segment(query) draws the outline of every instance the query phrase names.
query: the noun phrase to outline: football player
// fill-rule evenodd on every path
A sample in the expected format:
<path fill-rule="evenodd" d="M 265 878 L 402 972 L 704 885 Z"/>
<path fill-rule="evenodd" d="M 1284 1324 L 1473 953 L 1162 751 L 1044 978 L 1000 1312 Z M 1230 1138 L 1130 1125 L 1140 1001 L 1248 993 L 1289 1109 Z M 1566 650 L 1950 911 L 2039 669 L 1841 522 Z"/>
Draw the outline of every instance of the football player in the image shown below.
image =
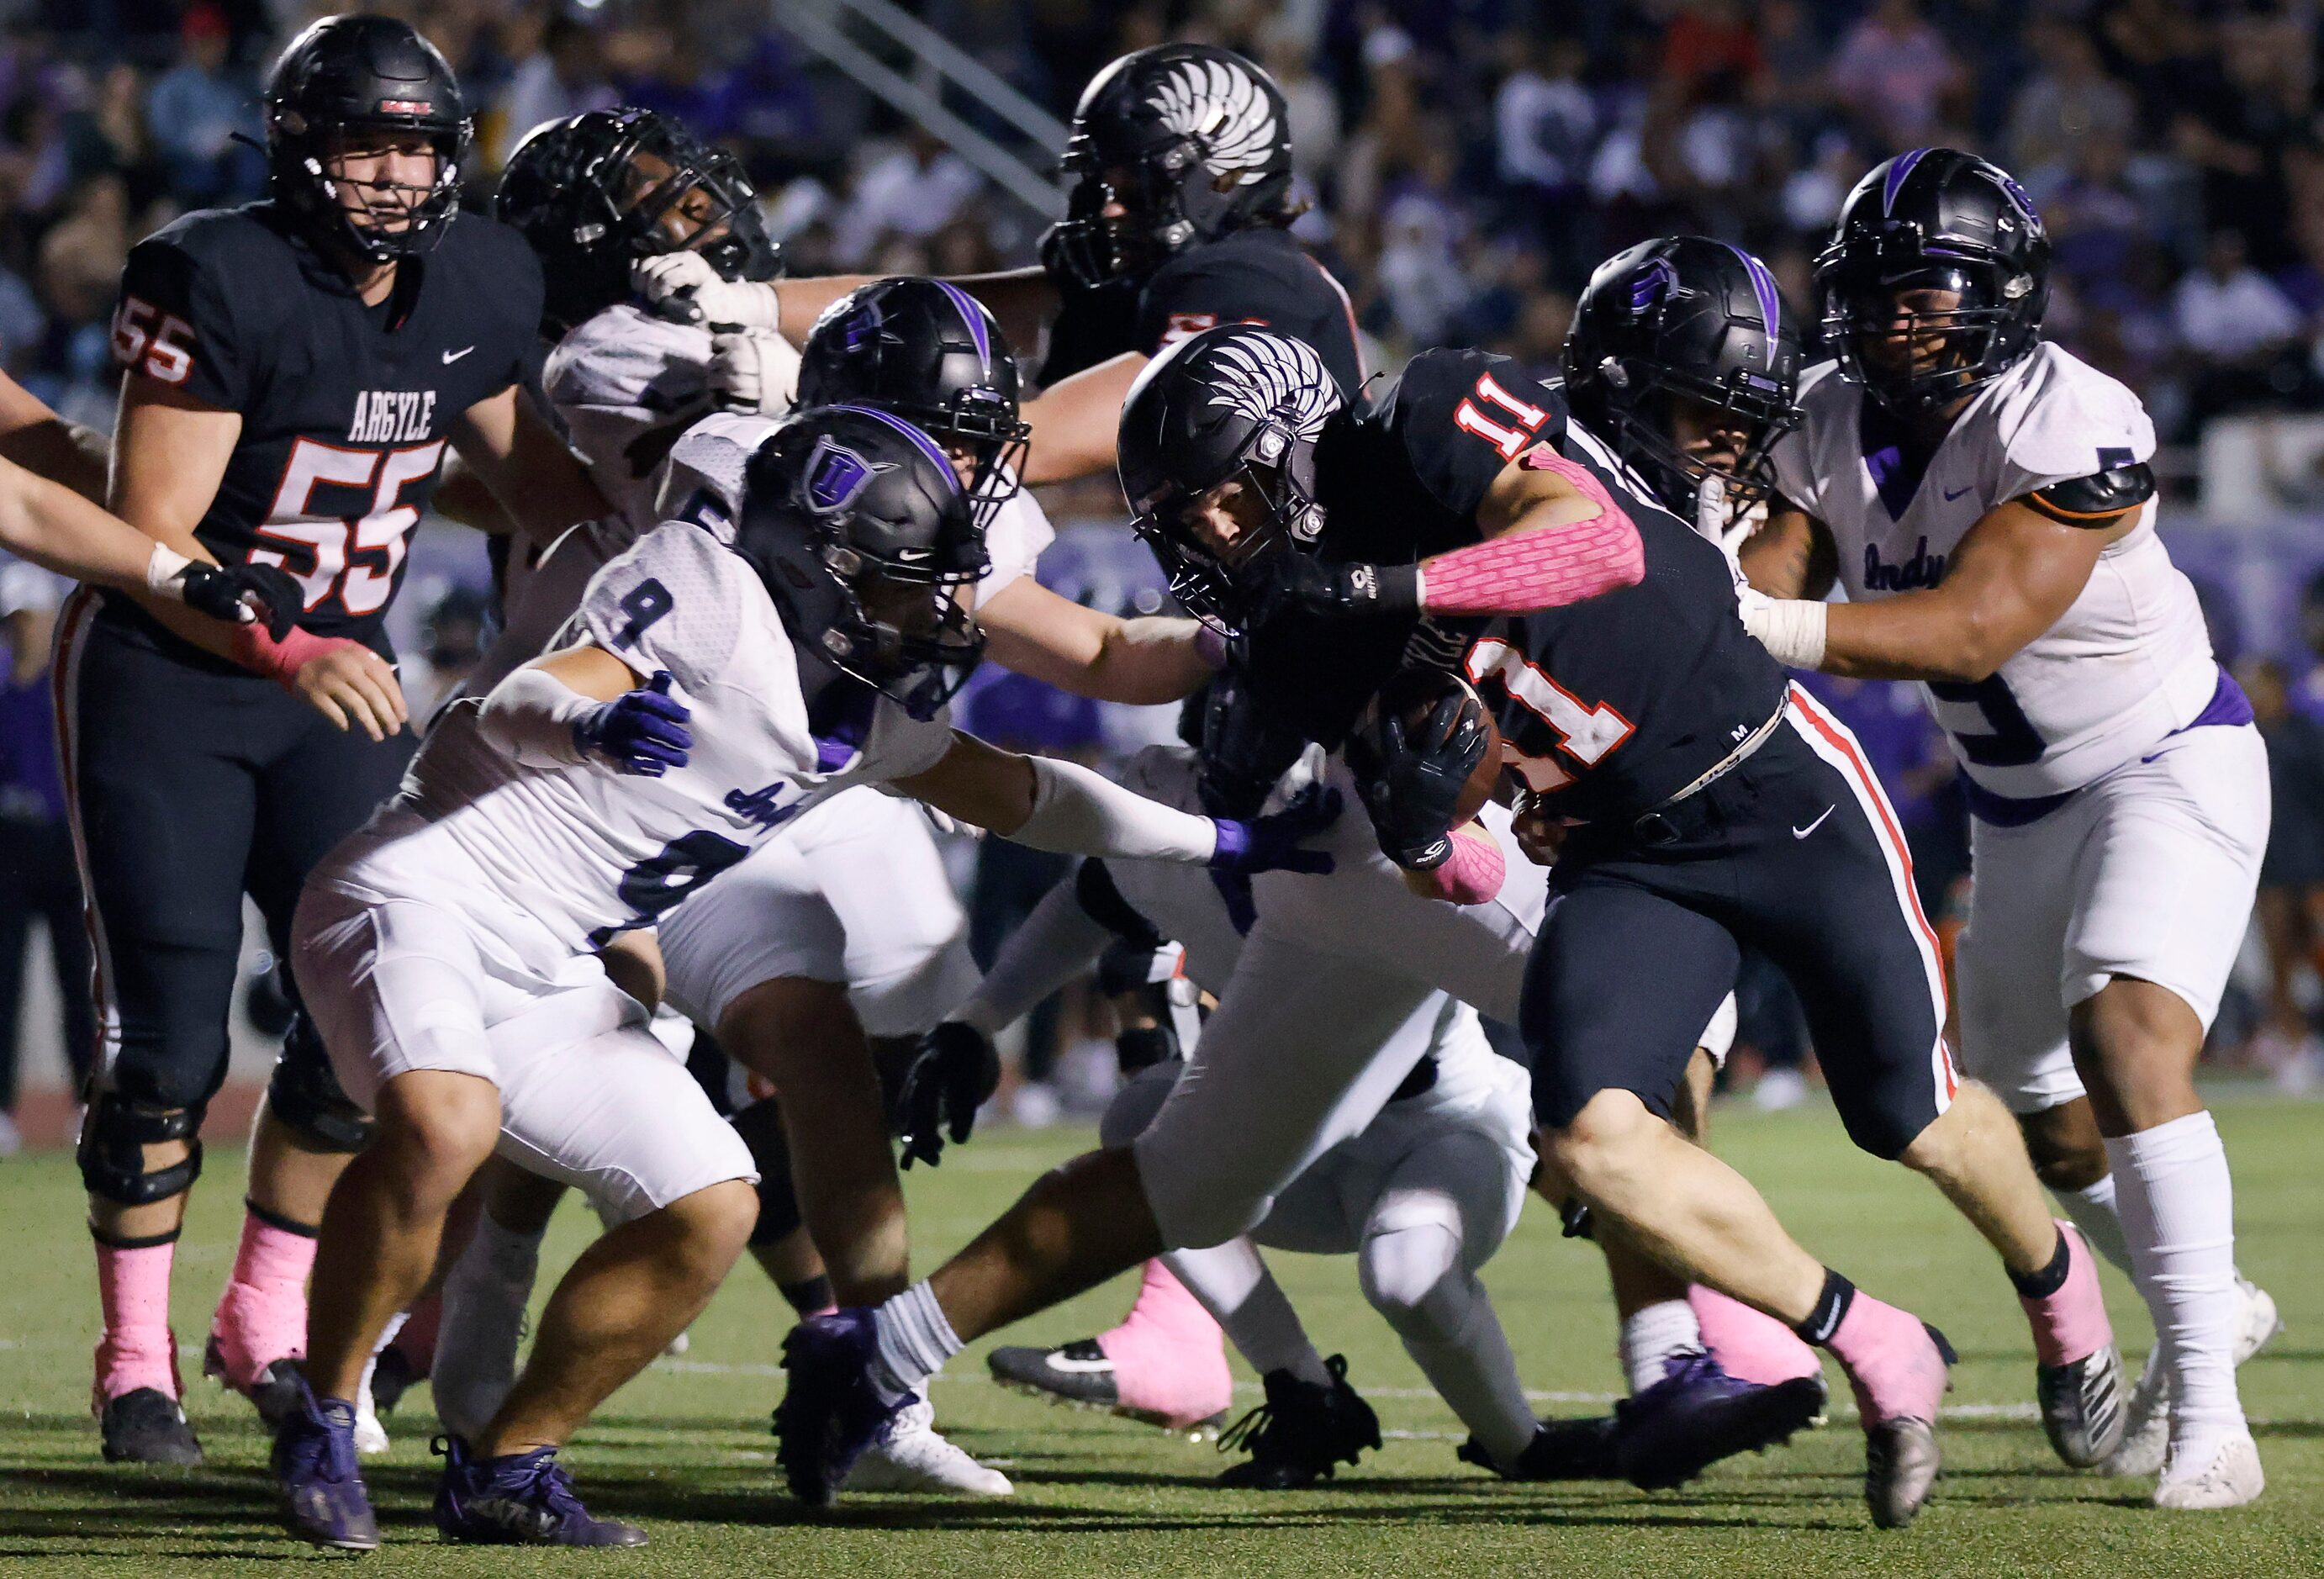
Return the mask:
<path fill-rule="evenodd" d="M 1433 621 L 1526 616 L 1466 647 L 1469 677 L 1500 692 L 1508 759 L 1535 797 L 1579 823 L 1551 880 L 1559 898 L 1533 948 L 1523 1008 L 1545 1156 L 1582 1200 L 1672 1268 L 1784 1320 L 1840 1356 L 1867 1407 L 1868 1503 L 1883 1526 L 1914 1517 L 1937 1470 L 1932 1421 L 1947 1373 L 1942 1346 L 1907 1315 L 1865 1297 L 1791 1242 L 1742 1180 L 1664 1122 L 1701 1030 L 1733 983 L 1736 925 L 1768 939 L 1811 1002 L 1852 1137 L 1932 1175 L 1988 1236 L 2024 1289 L 2046 1378 L 2115 1365 L 2094 1268 L 2044 1213 L 2030 1164 L 1989 1095 L 1959 1088 L 1942 1040 L 1942 980 L 1885 802 L 1842 731 L 1794 698 L 1742 628 L 1727 562 L 1509 362 L 1473 352 L 1423 355 L 1364 413 L 1342 410 L 1314 354 L 1263 328 L 1208 330 L 1150 367 L 1123 412 L 1123 489 L 1189 605 L 1250 627 L 1251 673 L 1265 703 L 1305 738 L 1333 742 Z M 1310 1061 L 1203 1057 L 1206 1071 L 1125 1154 L 1102 1153 L 1050 1176 L 971 1249 L 884 1308 L 811 1320 L 793 1334 L 783 1452 L 795 1488 L 811 1498 L 895 1396 L 958 1346 L 1119 1267 L 1121 1246 L 1213 1243 L 1247 1225 L 1312 1134 L 1333 1135 L 1365 1086 L 1321 1077 Z M 1444 764 L 1419 751 L 1388 758 L 1359 780 L 1383 853 L 1426 868 L 1446 897 L 1469 898 L 1480 884 L 1479 844 L 1445 836 Z M 1332 981 L 1333 1011 L 1273 979 L 1247 1001 L 1313 1027 L 1364 1002 L 1360 983 Z M 1772 282 L 1738 298 L 1720 279 L 1721 303 L 1771 342 L 1778 334 Z M 1679 281 L 1676 258 L 1658 258 L 1645 280 L 1598 277 L 1649 312 Z M 2086 1453 L 2079 1417 L 2059 1434 Z"/>
<path fill-rule="evenodd" d="M 539 313 L 539 272 L 517 236 L 483 217 L 456 213 L 470 134 L 459 88 L 443 59 L 402 21 L 362 14 L 327 18 L 299 34 L 272 65 L 264 91 L 270 197 L 255 205 L 189 214 L 132 249 L 112 328 L 124 381 L 109 494 L 115 512 L 171 550 L 286 574 L 300 594 L 295 628 L 223 627 L 109 593 L 82 593 L 61 617 L 58 660 L 77 849 L 90 907 L 105 1046 L 79 1145 L 105 1319 L 92 1392 L 108 1459 L 191 1461 L 200 1450 L 182 1414 L 167 1309 L 172 1246 L 201 1163 L 199 1123 L 224 1073 L 245 892 L 257 903 L 281 953 L 305 873 L 395 789 L 410 749 L 383 618 L 401 581 L 407 543 L 449 448 L 460 450 L 525 530 L 544 539 L 604 506 L 547 426 L 526 419 L 515 390 Z M 283 1402 L 304 1327 L 304 1286 L 325 1196 L 365 1131 L 303 1015 L 294 1020 L 253 1139 L 244 1230 L 211 1331 L 206 1367 L 270 1409 Z"/>
<path fill-rule="evenodd" d="M 1075 108 L 1065 156 L 1069 212 L 1044 238 L 1040 266 L 956 282 L 988 304 L 1015 345 L 1048 344 L 1039 379 L 1043 392 L 1024 412 L 1034 434 L 1022 480 L 1036 485 L 1084 476 L 1113 464 L 1120 404 L 1140 370 L 1166 347 L 1219 323 L 1267 323 L 1313 346 L 1351 399 L 1362 383 L 1361 351 L 1346 291 L 1287 232 L 1302 208 L 1293 195 L 1287 106 L 1280 88 L 1261 68 L 1231 51 L 1205 43 L 1167 43 L 1120 56 L 1090 81 Z M 836 297 L 863 282 L 860 278 L 792 279 L 764 286 L 730 284 L 681 255 L 641 264 L 639 278 L 650 300 L 703 321 L 783 329 L 796 339 Z"/>
<path fill-rule="evenodd" d="M 2228 1163 L 2191 1076 L 2247 921 L 2271 813 L 2264 752 L 2246 698 L 2214 657 L 2195 593 L 2154 531 L 2153 425 L 2132 392 L 2040 337 L 2051 246 L 2024 189 L 1999 168 L 1953 149 L 1921 149 L 1878 165 L 1852 191 L 1815 273 L 1834 357 L 1803 378 L 1803 425 L 1775 451 L 1784 508 L 1745 550 L 1752 584 L 1778 601 L 1754 605 L 1751 626 L 1784 662 L 1849 676 L 1914 680 L 1952 743 L 1973 814 L 1974 899 L 1959 957 L 1964 1064 L 2014 1108 L 2043 1174 L 2085 1233 L 2135 1277 L 2159 1334 L 2111 1470 L 2162 1475 L 2153 1500 L 2168 1509 L 2236 1506 L 2260 1495 L 2264 1473 L 2237 1399 L 2234 1371 L 2277 1326 L 2273 1301 L 2236 1272 Z M 1817 601 L 1837 581 L 1848 603 Z"/>
<path fill-rule="evenodd" d="M 695 1316 L 744 1244 L 756 1207 L 747 1150 L 690 1076 L 643 1029 L 637 1000 L 612 988 L 595 951 L 621 931 L 650 926 L 812 805 L 853 785 L 880 783 L 1038 848 L 1204 863 L 1229 876 L 1286 867 L 1328 870 L 1329 854 L 1297 847 L 1336 813 L 1330 797 L 1312 796 L 1275 816 L 1212 819 L 1145 800 L 1074 764 L 1009 754 L 953 732 L 945 707 L 982 647 L 958 595 L 985 569 L 982 511 L 932 439 L 888 412 L 843 405 L 794 418 L 752 454 L 733 547 L 693 522 L 668 522 L 593 577 L 561 647 L 440 717 L 396 803 L 335 853 L 301 900 L 294 956 L 338 1072 L 376 1117 L 376 1136 L 334 1190 L 323 1227 L 299 1408 L 277 1438 L 275 1463 L 292 1531 L 323 1547 L 369 1550 L 378 1536 L 355 1461 L 354 1393 L 380 1334 L 429 1279 L 448 1205 L 496 1147 L 618 1205 L 626 1220 L 580 1260 L 551 1300 L 523 1375 L 478 1435 L 452 1443 L 436 1519 L 449 1538 L 564 1545 L 638 1545 L 641 1531 L 586 1514 L 553 1456 L 569 1432 Z"/>

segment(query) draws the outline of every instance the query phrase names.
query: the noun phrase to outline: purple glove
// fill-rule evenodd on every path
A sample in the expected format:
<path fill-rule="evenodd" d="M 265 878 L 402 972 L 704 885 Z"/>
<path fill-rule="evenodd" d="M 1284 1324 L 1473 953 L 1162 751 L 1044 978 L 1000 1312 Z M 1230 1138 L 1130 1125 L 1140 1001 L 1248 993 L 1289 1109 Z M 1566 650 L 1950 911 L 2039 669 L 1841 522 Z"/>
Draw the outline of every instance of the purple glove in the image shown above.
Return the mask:
<path fill-rule="evenodd" d="M 1312 784 L 1293 799 L 1281 812 L 1252 819 L 1216 818 L 1217 847 L 1208 865 L 1220 872 L 1242 876 L 1277 869 L 1317 875 L 1333 871 L 1334 859 L 1328 852 L 1300 848 L 1301 842 L 1328 828 L 1340 814 L 1342 801 L 1337 790 Z"/>
<path fill-rule="evenodd" d="M 586 756 L 598 757 L 621 773 L 659 778 L 670 768 L 687 764 L 693 742 L 686 725 L 691 711 L 668 695 L 673 678 L 667 670 L 657 671 L 645 687 L 603 704 L 574 724 L 576 747 Z"/>

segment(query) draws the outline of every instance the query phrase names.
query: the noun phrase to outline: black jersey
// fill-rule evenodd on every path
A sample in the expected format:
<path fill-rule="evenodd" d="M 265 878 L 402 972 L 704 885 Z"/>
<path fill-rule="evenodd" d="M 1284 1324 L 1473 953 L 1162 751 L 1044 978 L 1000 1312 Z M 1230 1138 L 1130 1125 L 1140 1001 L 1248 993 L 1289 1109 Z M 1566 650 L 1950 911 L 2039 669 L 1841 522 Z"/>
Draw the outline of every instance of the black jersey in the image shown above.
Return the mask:
<path fill-rule="evenodd" d="M 1425 352 L 1376 393 L 1370 408 L 1336 412 L 1317 441 L 1317 497 L 1327 513 L 1316 551 L 1329 561 L 1404 564 L 1481 540 L 1475 515 L 1493 481 L 1508 464 L 1542 443 L 1594 471 L 1638 526 L 1646 568 L 1640 585 L 1520 619 L 1363 627 L 1286 616 L 1252 638 L 1253 681 L 1269 712 L 1326 744 L 1337 744 L 1371 695 L 1404 662 L 1459 661 L 1493 706 L 1515 769 L 1562 814 L 1587 821 L 1653 806 L 1710 768 L 1776 710 L 1786 683 L 1780 667 L 1744 629 L 1726 555 L 1656 504 L 1599 441 L 1572 424 L 1561 392 L 1528 378 L 1511 358 L 1472 351 Z"/>
<path fill-rule="evenodd" d="M 1116 281 L 1093 290 L 1068 290 L 1051 334 L 1040 377 L 1044 386 L 1131 350 L 1148 355 L 1220 324 L 1253 321 L 1281 330 L 1315 348 L 1348 397 L 1355 396 L 1363 377 L 1351 308 L 1340 283 L 1286 232 L 1272 227 L 1250 227 L 1193 246 L 1169 258 L 1142 281 Z"/>
<path fill-rule="evenodd" d="M 197 536 L 221 562 L 281 565 L 305 592 L 300 626 L 318 634 L 355 638 L 387 654 L 383 615 L 401 583 L 408 539 L 438 476 L 451 427 L 468 408 L 520 381 L 533 353 L 543 290 L 537 259 L 513 230 L 472 212 L 457 216 L 432 252 L 399 263 L 396 288 L 383 303 L 369 307 L 273 203 L 190 213 L 142 242 L 130 253 L 113 328 L 113 351 L 130 376 L 154 379 L 206 405 L 242 414 L 241 433 Z M 157 631 L 128 600 L 115 598 L 108 614 Z"/>

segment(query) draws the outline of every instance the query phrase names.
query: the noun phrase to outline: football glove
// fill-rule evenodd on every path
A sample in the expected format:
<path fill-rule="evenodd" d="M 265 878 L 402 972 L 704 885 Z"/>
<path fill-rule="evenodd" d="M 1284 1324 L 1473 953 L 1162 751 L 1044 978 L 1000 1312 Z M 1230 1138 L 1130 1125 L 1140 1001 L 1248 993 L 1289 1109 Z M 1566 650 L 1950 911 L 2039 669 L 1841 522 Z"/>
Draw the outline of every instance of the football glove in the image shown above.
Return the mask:
<path fill-rule="evenodd" d="M 581 716 L 573 725 L 575 745 L 582 755 L 597 757 L 622 774 L 659 778 L 670 768 L 685 766 L 693 745 L 690 733 L 685 726 L 691 711 L 667 694 L 673 679 L 668 670 L 658 671 L 643 688 L 633 689 Z"/>
<path fill-rule="evenodd" d="M 192 561 L 172 575 L 160 590 L 198 613 L 229 623 L 254 623 L 262 626 L 272 641 L 281 642 L 290 633 L 304 606 L 303 594 L 299 583 L 281 568 L 269 565 L 218 566 Z"/>
<path fill-rule="evenodd" d="M 1330 564 L 1304 552 L 1268 554 L 1260 563 L 1268 577 L 1257 591 L 1268 617 L 1288 606 L 1317 618 L 1351 620 L 1414 616 L 1420 612 L 1420 578 L 1417 565 L 1379 566 L 1365 563 Z"/>
<path fill-rule="evenodd" d="M 1001 1070 L 998 1055 L 991 1040 L 974 1028 L 962 1021 L 945 1021 L 923 1037 L 897 1093 L 895 1119 L 902 1142 L 901 1168 L 908 1170 L 917 1159 L 938 1167 L 946 1134 L 955 1145 L 969 1140 L 977 1112 L 997 1087 Z"/>
<path fill-rule="evenodd" d="M 1300 847 L 1303 841 L 1328 828 L 1339 817 L 1342 806 L 1338 790 L 1311 784 L 1290 800 L 1282 811 L 1251 819 L 1216 818 L 1217 845 L 1208 864 L 1215 871 L 1242 876 L 1279 870 L 1314 874 L 1329 873 L 1334 867 L 1331 853 Z"/>
<path fill-rule="evenodd" d="M 743 330 L 715 334 L 712 343 L 714 354 L 706 370 L 706 382 L 714 402 L 723 411 L 770 417 L 783 417 L 793 408 L 800 356 L 779 335 L 770 330 Z"/>
<path fill-rule="evenodd" d="M 1471 692 L 1455 688 L 1439 699 L 1416 731 L 1407 734 L 1403 717 L 1395 709 L 1378 706 L 1370 727 L 1351 734 L 1346 755 L 1384 854 L 1399 866 L 1413 871 L 1433 871 L 1452 856 L 1451 829 L 1466 787 L 1482 762 L 1491 740 L 1481 706 Z"/>
<path fill-rule="evenodd" d="M 780 329 L 780 299 L 770 286 L 756 282 L 727 282 L 700 253 L 681 251 L 638 260 L 632 268 L 632 284 L 656 315 L 674 322 L 708 326 L 715 329 Z"/>

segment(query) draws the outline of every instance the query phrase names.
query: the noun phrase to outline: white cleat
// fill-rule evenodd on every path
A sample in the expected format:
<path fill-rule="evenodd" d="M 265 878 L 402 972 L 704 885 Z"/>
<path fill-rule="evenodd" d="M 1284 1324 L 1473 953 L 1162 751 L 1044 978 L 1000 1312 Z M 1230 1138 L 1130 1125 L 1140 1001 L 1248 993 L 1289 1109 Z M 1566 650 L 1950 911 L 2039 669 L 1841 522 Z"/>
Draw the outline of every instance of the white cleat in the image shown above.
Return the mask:
<path fill-rule="evenodd" d="M 685 1355 L 690 1347 L 690 1334 L 682 1330 L 666 1344 L 663 1353 L 666 1357 L 676 1358 Z"/>
<path fill-rule="evenodd" d="M 2167 1455 L 2172 1384 L 2159 1343 L 2149 1353 L 2131 1400 L 2122 1442 L 2101 1465 L 2105 1473 L 2120 1476 L 2144 1476 L 2161 1473 Z M 2238 1306 L 2232 1361 L 2239 1367 L 2255 1354 L 2282 1326 L 2275 1303 L 2266 1291 L 2237 1274 Z"/>
<path fill-rule="evenodd" d="M 934 1429 L 932 1404 L 923 1395 L 904 1408 L 858 1459 L 842 1484 L 845 1491 L 936 1493 L 994 1498 L 1013 1496 L 1013 1486 L 1004 1474 L 981 1464 Z"/>
<path fill-rule="evenodd" d="M 2265 1478 L 2255 1439 L 2246 1432 L 2228 1439 L 2218 1447 L 2208 1464 L 2179 1473 L 2181 1454 L 2174 1451 L 2152 1499 L 2157 1508 L 2176 1510 L 2211 1510 L 2244 1506 L 2256 1500 L 2264 1491 Z"/>

